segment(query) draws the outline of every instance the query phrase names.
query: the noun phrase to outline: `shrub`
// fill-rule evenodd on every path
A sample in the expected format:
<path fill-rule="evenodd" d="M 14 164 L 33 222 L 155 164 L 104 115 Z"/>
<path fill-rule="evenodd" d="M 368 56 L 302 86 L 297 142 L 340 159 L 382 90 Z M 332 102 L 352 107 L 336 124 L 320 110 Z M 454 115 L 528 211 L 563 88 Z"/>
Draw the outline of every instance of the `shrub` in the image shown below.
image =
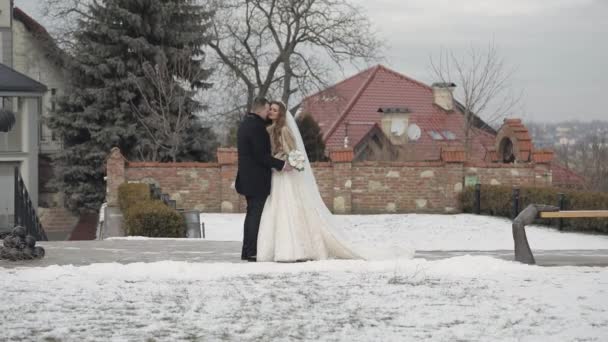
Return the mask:
<path fill-rule="evenodd" d="M 173 237 L 180 238 L 184 236 L 185 232 L 185 223 L 183 218 L 178 212 L 167 206 L 162 201 L 154 200 L 146 200 L 131 205 L 124 214 L 125 229 L 128 236 L 133 236 L 162 237 Z"/>
<path fill-rule="evenodd" d="M 557 206 L 560 192 L 565 194 L 565 206 L 566 210 L 604 210 L 608 209 L 608 193 L 575 191 L 551 188 L 520 187 L 520 202 L 519 207 L 521 211 L 530 204 L 544 204 Z M 496 186 L 482 185 L 480 194 L 481 200 L 481 205 L 480 210 L 481 214 L 497 216 L 510 217 L 512 209 L 512 187 L 504 186 Z M 583 218 L 579 219 L 563 219 L 563 228 L 567 230 L 584 231 L 591 231 L 608 233 L 608 219 L 588 218 Z M 463 192 L 461 196 L 461 203 L 464 212 L 472 213 L 474 208 L 475 191 L 474 187 L 467 187 Z M 548 225 L 557 221 L 546 219 L 540 220 L 536 223 Z"/>
<path fill-rule="evenodd" d="M 304 113 L 298 117 L 297 124 L 302 137 L 306 152 L 310 162 L 318 162 L 326 160 L 325 153 L 326 148 L 320 126 L 310 114 Z"/>
<path fill-rule="evenodd" d="M 151 199 L 150 189 L 148 184 L 140 183 L 124 183 L 119 186 L 118 193 L 118 200 L 120 209 L 124 213 L 134 204 Z"/>

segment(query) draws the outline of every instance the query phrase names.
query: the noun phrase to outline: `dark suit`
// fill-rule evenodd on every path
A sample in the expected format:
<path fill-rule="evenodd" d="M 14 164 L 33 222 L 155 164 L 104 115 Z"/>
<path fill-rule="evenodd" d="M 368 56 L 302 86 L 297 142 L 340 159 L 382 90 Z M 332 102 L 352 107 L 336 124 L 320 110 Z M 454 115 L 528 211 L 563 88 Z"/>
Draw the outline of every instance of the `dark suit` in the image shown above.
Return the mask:
<path fill-rule="evenodd" d="M 251 257 L 257 255 L 257 237 L 262 213 L 266 199 L 270 193 L 272 168 L 279 170 L 284 167 L 284 161 L 272 157 L 270 139 L 266 129 L 266 122 L 258 115 L 250 113 L 244 118 L 239 127 L 237 135 L 238 159 L 238 171 L 235 185 L 238 193 L 245 196 L 247 200 L 247 213 L 244 225 L 244 236 L 242 254 L 242 258 Z"/>

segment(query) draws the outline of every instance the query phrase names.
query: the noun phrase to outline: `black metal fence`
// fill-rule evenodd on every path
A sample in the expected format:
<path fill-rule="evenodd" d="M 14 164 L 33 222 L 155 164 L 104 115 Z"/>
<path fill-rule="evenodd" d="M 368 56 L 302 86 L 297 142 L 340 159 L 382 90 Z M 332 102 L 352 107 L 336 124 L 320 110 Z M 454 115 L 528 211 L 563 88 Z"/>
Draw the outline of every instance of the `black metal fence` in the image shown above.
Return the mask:
<path fill-rule="evenodd" d="M 19 171 L 18 165 L 14 170 L 14 226 L 21 226 L 25 227 L 28 235 L 32 235 L 37 241 L 49 241 L 37 214 L 36 209 L 32 203 L 29 193 Z"/>
<path fill-rule="evenodd" d="M 159 200 L 163 201 L 166 205 L 175 210 L 176 208 L 176 200 L 172 200 L 168 194 L 162 192 L 161 188 L 157 187 L 154 183 L 149 185 L 152 199 Z"/>
<path fill-rule="evenodd" d="M 515 219 L 521 211 L 521 207 L 520 188 L 514 187 L 512 191 L 511 200 L 511 219 Z M 475 190 L 473 212 L 478 215 L 480 214 L 481 210 L 481 185 L 476 183 Z M 556 201 L 558 206 L 560 210 L 566 210 L 566 197 L 564 193 L 559 193 Z M 561 231 L 563 227 L 563 219 L 558 219 L 558 227 Z M 540 204 L 549 204 L 547 203 L 537 203 Z"/>

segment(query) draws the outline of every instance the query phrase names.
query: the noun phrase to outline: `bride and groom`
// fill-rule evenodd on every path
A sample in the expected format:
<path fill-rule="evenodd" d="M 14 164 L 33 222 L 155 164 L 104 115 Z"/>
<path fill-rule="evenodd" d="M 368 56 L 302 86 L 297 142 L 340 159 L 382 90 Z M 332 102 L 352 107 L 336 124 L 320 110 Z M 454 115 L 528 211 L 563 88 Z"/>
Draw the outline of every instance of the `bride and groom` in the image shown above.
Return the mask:
<path fill-rule="evenodd" d="M 361 247 L 349 242 L 339 224 L 322 200 L 308 158 L 305 158 L 304 167 L 297 171 L 289 162 L 289 154 L 295 150 L 306 155 L 303 141 L 295 120 L 284 104 L 279 101 L 268 102 L 265 98 L 255 98 L 252 108 L 252 112 L 246 115 L 239 127 L 237 135 L 238 159 L 238 171 L 235 185 L 238 193 L 246 197 L 247 204 L 241 260 L 271 262 L 293 262 L 330 259 L 370 259 L 375 253 L 369 250 L 369 246 Z M 412 251 L 399 247 L 391 249 L 384 248 L 384 255 L 377 258 L 412 256 Z"/>

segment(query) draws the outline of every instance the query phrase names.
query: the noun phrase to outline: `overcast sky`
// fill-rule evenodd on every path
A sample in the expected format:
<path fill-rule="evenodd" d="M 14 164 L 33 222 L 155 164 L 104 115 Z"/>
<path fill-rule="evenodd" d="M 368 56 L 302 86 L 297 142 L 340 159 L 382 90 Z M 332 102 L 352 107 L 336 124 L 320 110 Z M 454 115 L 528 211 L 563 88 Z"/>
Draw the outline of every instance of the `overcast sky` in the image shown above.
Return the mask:
<path fill-rule="evenodd" d="M 433 81 L 429 68 L 429 56 L 437 54 L 442 46 L 458 52 L 467 48 L 472 44 L 482 46 L 493 40 L 509 65 L 516 69 L 513 82 L 514 90 L 521 90 L 524 94 L 522 111 L 520 116 L 528 120 L 545 121 L 608 119 L 608 89 L 603 89 L 603 83 L 608 81 L 608 0 L 392 0 L 354 0 L 365 8 L 380 37 L 387 42 L 385 65 L 395 70 L 428 83 Z M 16 0 L 16 4 L 35 18 L 43 21 L 39 9 L 43 0 Z"/>

